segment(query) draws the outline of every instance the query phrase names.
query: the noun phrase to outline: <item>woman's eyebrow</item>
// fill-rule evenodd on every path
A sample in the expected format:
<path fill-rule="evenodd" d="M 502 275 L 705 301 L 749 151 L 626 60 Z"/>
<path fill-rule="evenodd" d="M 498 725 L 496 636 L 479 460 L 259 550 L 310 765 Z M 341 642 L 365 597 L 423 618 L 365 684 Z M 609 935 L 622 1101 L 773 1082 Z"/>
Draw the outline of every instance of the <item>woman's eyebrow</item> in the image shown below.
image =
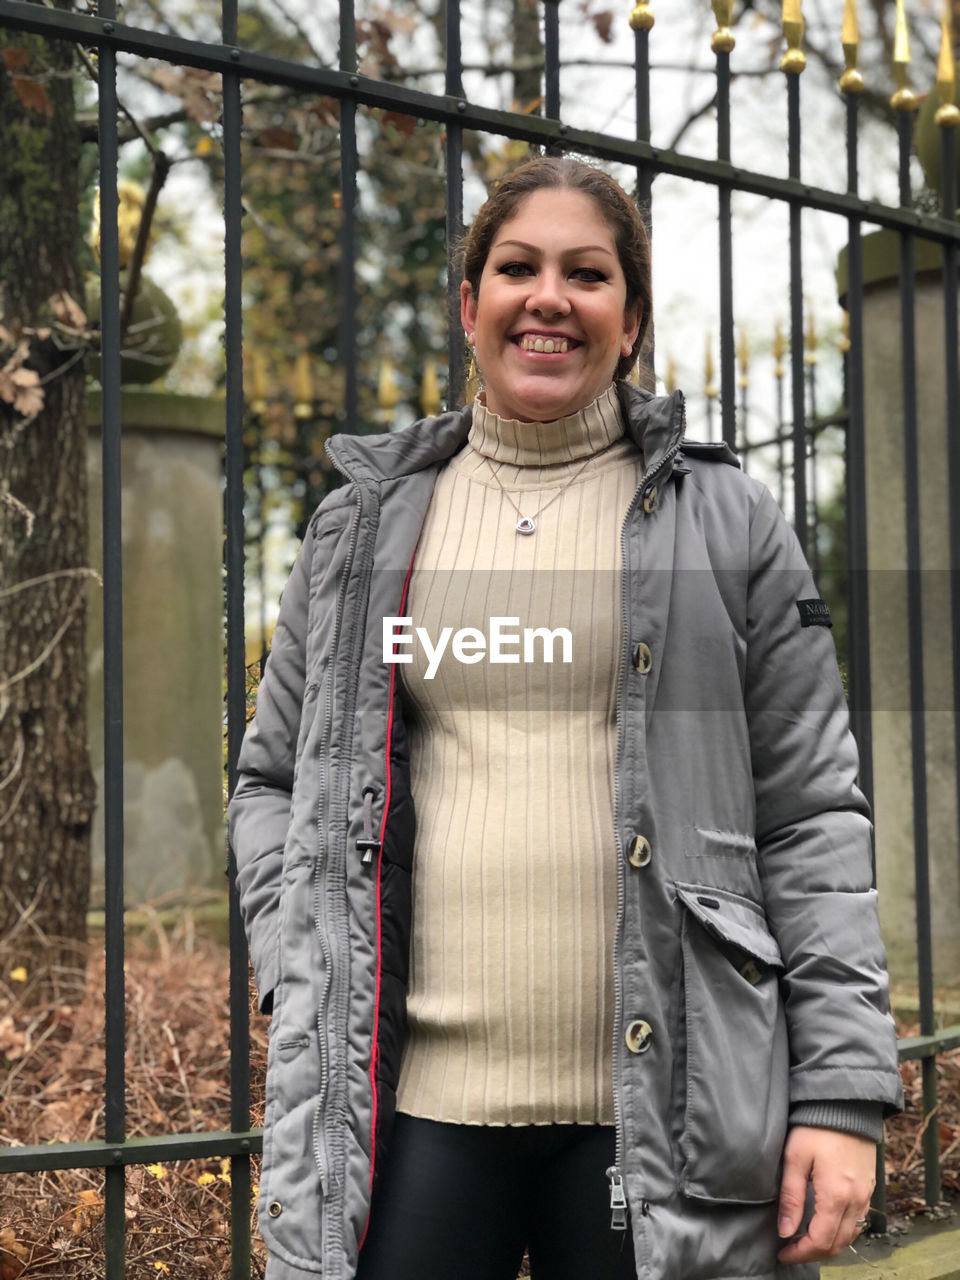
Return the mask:
<path fill-rule="evenodd" d="M 613 252 L 604 246 L 596 245 L 585 245 L 573 247 L 563 251 L 563 256 L 574 256 L 581 253 L 590 252 L 600 252 L 612 257 Z M 515 246 L 533 254 L 539 254 L 543 251 L 539 246 L 515 240 L 503 240 L 496 243 L 493 247 L 494 249 L 509 246 Z"/>

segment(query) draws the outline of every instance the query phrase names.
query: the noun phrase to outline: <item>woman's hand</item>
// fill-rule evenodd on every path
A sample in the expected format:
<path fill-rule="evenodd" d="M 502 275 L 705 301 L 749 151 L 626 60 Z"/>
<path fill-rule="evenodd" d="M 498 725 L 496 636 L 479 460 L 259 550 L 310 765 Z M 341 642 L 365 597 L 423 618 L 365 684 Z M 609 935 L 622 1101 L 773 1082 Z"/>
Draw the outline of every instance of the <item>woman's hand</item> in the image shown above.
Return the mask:
<path fill-rule="evenodd" d="M 788 1134 L 784 1151 L 784 1164 L 780 1190 L 778 1231 L 781 1237 L 789 1238 L 799 1230 L 804 1211 L 808 1182 L 813 1183 L 814 1213 L 803 1236 L 789 1243 L 778 1255 L 780 1263 L 803 1263 L 823 1260 L 838 1254 L 859 1235 L 857 1221 L 866 1218 L 875 1182 L 876 1144 L 870 1139 L 826 1128 L 795 1126 Z"/>

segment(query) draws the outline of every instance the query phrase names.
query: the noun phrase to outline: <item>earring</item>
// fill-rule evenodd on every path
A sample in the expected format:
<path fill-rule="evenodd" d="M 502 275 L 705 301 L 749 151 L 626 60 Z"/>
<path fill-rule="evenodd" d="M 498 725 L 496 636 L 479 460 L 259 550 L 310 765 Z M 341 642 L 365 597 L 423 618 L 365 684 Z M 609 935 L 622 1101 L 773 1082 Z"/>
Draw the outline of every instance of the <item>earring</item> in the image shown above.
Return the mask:
<path fill-rule="evenodd" d="M 472 330 L 464 335 L 469 346 L 473 346 L 475 341 L 475 336 Z"/>

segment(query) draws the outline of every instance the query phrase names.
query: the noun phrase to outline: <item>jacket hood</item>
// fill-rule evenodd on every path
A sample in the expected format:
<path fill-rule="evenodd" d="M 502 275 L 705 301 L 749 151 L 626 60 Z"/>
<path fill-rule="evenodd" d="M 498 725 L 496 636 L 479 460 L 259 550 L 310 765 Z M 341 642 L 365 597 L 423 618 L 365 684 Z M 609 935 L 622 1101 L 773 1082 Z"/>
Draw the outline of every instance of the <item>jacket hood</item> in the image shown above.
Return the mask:
<path fill-rule="evenodd" d="M 459 451 L 466 443 L 472 416 L 472 406 L 421 420 L 400 431 L 375 435 L 340 434 L 330 439 L 326 446 L 327 453 L 338 467 L 352 479 L 378 482 L 408 475 L 445 461 Z M 679 447 L 685 424 L 685 406 L 683 392 L 675 391 L 670 396 L 658 397 L 630 383 L 620 381 L 617 388 L 628 433 L 643 452 L 645 472 L 653 471 L 662 459 Z"/>

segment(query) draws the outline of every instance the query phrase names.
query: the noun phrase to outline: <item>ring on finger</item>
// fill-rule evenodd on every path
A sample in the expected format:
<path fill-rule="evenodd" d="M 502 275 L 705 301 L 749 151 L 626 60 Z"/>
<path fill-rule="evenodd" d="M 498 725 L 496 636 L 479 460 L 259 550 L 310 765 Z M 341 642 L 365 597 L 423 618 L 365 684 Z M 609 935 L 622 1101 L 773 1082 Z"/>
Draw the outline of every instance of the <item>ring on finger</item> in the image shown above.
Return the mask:
<path fill-rule="evenodd" d="M 855 1221 L 854 1226 L 859 1231 L 865 1230 L 869 1224 L 869 1217 L 865 1217 Z"/>

